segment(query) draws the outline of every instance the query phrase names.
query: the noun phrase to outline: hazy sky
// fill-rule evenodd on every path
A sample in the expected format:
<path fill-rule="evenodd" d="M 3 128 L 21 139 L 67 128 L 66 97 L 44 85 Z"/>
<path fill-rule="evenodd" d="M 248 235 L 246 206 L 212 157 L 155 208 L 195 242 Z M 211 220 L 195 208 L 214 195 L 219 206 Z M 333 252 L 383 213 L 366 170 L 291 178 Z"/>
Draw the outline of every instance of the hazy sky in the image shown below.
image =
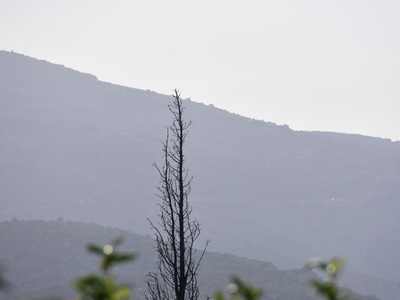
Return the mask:
<path fill-rule="evenodd" d="M 314 130 L 356 133 L 400 140 L 400 0 L 264 0 L 260 1 L 222 0 L 158 0 L 128 1 L 42 0 L 0 0 L 0 50 L 9 50 L 42 59 L 95 75 L 101 80 L 142 89 L 148 89 L 171 95 L 173 88 L 180 88 L 183 97 L 222 108 L 242 115 L 288 125 L 294 130 Z"/>

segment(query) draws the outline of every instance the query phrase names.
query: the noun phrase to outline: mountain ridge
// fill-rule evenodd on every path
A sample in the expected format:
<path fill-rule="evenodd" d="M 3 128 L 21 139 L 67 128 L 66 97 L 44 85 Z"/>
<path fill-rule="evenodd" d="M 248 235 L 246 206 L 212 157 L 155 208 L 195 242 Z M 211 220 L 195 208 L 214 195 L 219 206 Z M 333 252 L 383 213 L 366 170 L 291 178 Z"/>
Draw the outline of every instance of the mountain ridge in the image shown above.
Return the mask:
<path fill-rule="evenodd" d="M 399 241 L 391 239 L 400 229 L 397 217 L 400 210 L 400 143 L 378 138 L 336 133 L 293 131 L 287 126 L 247 118 L 185 99 L 185 119 L 193 121 L 187 141 L 187 165 L 194 178 L 191 199 L 195 216 L 203 226 L 202 238 L 211 240 L 210 249 L 270 261 L 284 268 L 297 267 L 310 257 L 340 255 L 348 256 L 351 267 L 360 272 L 395 280 L 400 277 L 398 253 L 400 249 Z M 116 226 L 145 234 L 150 231 L 145 218 L 156 218 L 156 200 L 154 194 L 158 179 L 152 164 L 161 158 L 161 142 L 165 137 L 165 127 L 171 120 L 167 107 L 170 97 L 153 92 L 123 87 L 98 81 L 96 77 L 13 53 L 0 52 L 0 129 L 2 138 L 0 142 L 0 179 L 3 184 L 0 191 L 2 206 L 0 220 L 8 220 L 13 217 L 24 219 L 51 219 L 62 217 L 67 220 L 93 222 L 107 226 Z"/>

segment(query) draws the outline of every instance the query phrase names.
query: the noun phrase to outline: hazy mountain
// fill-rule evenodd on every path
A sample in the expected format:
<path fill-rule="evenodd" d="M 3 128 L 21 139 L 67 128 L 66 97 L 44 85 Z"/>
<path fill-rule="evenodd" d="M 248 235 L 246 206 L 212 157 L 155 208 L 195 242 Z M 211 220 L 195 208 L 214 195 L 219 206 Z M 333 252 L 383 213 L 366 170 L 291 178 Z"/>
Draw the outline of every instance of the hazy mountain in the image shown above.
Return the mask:
<path fill-rule="evenodd" d="M 135 299 L 143 299 L 147 289 L 145 281 L 147 272 L 155 270 L 156 262 L 156 257 L 150 237 L 145 237 L 123 230 L 109 227 L 105 228 L 98 225 L 64 221 L 60 219 L 56 221 L 22 221 L 14 220 L 0 223 L 0 235 L 2 239 L 0 246 L 0 253 L 7 258 L 1 261 L 6 265 L 7 271 L 6 275 L 12 286 L 9 297 L 13 299 L 19 299 L 29 295 L 29 299 L 47 299 L 51 296 L 57 296 L 63 299 L 72 299 L 75 295 L 73 284 L 77 277 L 84 276 L 98 271 L 99 258 L 85 252 L 85 246 L 89 243 L 104 245 L 117 237 L 124 237 L 123 251 L 134 252 L 137 257 L 132 264 L 119 266 L 113 270 L 119 281 L 129 284 L 133 289 Z M 213 253 L 207 252 L 202 264 L 199 279 L 199 284 L 203 300 L 206 295 L 212 296 L 218 290 L 226 290 L 230 276 L 234 275 L 239 277 L 264 291 L 264 299 L 285 300 L 289 299 L 304 300 L 317 300 L 314 290 L 310 287 L 309 280 L 317 275 L 306 268 L 288 271 L 279 270 L 271 263 L 237 257 L 229 254 Z M 360 297 L 359 300 L 378 300 L 373 297 Z M 0 292 L 0 299 L 5 295 Z"/>
<path fill-rule="evenodd" d="M 348 257 L 349 269 L 394 281 L 400 281 L 400 241 L 397 236 L 400 231 L 400 142 L 355 135 L 318 132 L 295 132 L 288 127 L 242 117 L 214 107 L 193 102 L 188 99 L 184 102 L 186 109 L 186 119 L 193 121 L 187 141 L 187 162 L 190 172 L 194 176 L 191 199 L 195 215 L 202 226 L 202 238 L 211 240 L 210 249 L 273 262 L 279 267 L 292 268 L 301 266 L 309 257 L 341 255 Z M 64 67 L 13 53 L 0 52 L 0 197 L 1 204 L 0 220 L 9 220 L 13 217 L 24 219 L 54 219 L 59 218 L 116 226 L 144 234 L 150 233 L 146 217 L 154 219 L 157 213 L 155 191 L 158 179 L 153 163 L 161 160 L 161 142 L 165 137 L 165 126 L 172 122 L 167 106 L 173 100 L 169 96 L 100 82 L 94 76 L 80 73 Z M 375 287 L 367 284 L 368 292 Z"/>

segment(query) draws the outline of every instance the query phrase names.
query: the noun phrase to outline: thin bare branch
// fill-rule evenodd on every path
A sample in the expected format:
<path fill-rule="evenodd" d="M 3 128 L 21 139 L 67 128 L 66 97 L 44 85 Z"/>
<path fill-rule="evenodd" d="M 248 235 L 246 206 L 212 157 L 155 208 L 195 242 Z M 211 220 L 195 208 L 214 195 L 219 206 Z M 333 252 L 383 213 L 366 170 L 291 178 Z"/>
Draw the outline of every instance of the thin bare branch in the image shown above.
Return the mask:
<path fill-rule="evenodd" d="M 194 246 L 196 241 L 200 234 L 200 225 L 196 220 L 190 221 L 192 209 L 188 202 L 188 197 L 191 191 L 192 178 L 185 166 L 184 145 L 191 122 L 186 123 L 183 119 L 184 107 L 178 90 L 174 90 L 174 101 L 168 107 L 174 118 L 172 125 L 168 127 L 166 139 L 162 144 L 162 148 L 164 163 L 162 167 L 154 164 L 160 178 L 160 182 L 157 188 L 157 197 L 162 201 L 158 205 L 160 209 L 158 227 L 149 219 L 150 226 L 155 232 L 156 251 L 158 256 L 157 271 L 153 273 L 149 273 L 147 282 L 149 294 L 146 298 L 150 300 L 160 299 L 197 300 L 199 296 L 199 290 L 197 284 L 197 274 L 201 261 L 204 256 L 208 241 L 199 256 Z"/>

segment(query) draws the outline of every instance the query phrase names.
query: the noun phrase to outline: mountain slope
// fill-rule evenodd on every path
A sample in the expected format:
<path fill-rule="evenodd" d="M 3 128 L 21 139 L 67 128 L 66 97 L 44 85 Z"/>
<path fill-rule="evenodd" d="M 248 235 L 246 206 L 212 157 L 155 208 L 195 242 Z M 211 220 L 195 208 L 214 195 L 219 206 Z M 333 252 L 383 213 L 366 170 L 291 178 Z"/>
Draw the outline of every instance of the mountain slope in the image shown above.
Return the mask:
<path fill-rule="evenodd" d="M 186 118 L 193 121 L 187 141 L 187 165 L 194 178 L 191 199 L 195 215 L 202 226 L 202 238 L 211 240 L 210 249 L 274 262 L 280 267 L 300 267 L 308 257 L 342 255 L 348 256 L 350 269 L 396 281 L 400 278 L 399 264 L 400 241 L 396 237 L 400 229 L 400 142 L 362 136 L 319 132 L 296 132 L 287 127 L 241 117 L 213 107 L 188 100 L 184 101 Z M 165 126 L 172 122 L 166 106 L 171 102 L 170 97 L 151 92 L 128 88 L 98 81 L 94 76 L 80 73 L 64 67 L 13 53 L 0 52 L 0 197 L 2 206 L 0 220 L 8 220 L 14 217 L 25 219 L 52 219 L 59 218 L 116 226 L 144 234 L 150 232 L 146 217 L 154 219 L 157 213 L 155 189 L 158 179 L 152 164 L 161 159 L 161 141 L 165 136 Z"/>
<path fill-rule="evenodd" d="M 0 223 L 0 234 L 2 241 L 0 248 L 2 262 L 7 268 L 6 276 L 13 285 L 11 296 L 15 299 L 24 296 L 41 299 L 52 296 L 56 296 L 69 299 L 75 296 L 73 288 L 73 284 L 77 277 L 98 271 L 98 259 L 84 250 L 85 246 L 89 243 L 104 245 L 117 236 L 124 238 L 123 251 L 134 252 L 138 257 L 131 265 L 125 265 L 115 268 L 114 273 L 121 281 L 133 285 L 134 299 L 143 299 L 147 289 L 145 281 L 147 273 L 156 267 L 156 255 L 152 248 L 153 244 L 150 238 L 137 235 L 127 231 L 110 227 L 105 228 L 98 225 L 64 221 L 60 219 L 56 221 L 20 221 L 14 220 Z M 264 290 L 264 299 L 283 300 L 287 299 L 310 300 L 317 299 L 308 281 L 316 276 L 309 270 L 304 269 L 300 270 L 284 271 L 279 270 L 271 263 L 246 259 L 227 254 L 213 253 L 206 253 L 200 270 L 199 285 L 203 298 L 207 295 L 211 296 L 218 290 L 224 290 L 227 286 L 231 275 L 239 276 L 243 279 Z M 360 300 L 377 299 L 372 297 L 359 297 Z"/>

